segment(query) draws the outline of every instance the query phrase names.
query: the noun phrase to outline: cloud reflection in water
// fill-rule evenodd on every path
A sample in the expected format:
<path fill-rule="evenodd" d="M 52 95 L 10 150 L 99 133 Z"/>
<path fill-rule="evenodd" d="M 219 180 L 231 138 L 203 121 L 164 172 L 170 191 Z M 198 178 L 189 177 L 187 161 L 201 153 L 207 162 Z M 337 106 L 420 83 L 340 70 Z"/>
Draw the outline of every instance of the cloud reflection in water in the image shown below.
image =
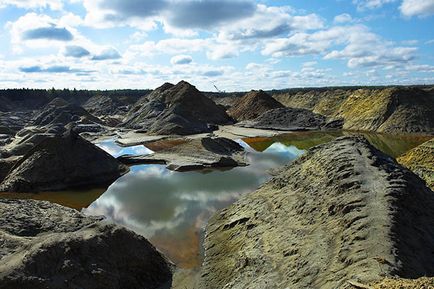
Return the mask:
<path fill-rule="evenodd" d="M 296 158 L 304 152 L 292 146 L 288 147 L 279 143 L 273 144 L 263 152 L 259 153 L 248 147 L 248 145 L 240 141 L 246 149 L 250 166 L 236 168 L 229 170 L 214 170 L 194 172 L 178 172 L 170 171 L 161 165 L 144 165 L 132 167 L 131 172 L 119 179 L 97 200 L 84 210 L 85 214 L 96 215 L 103 215 L 115 222 L 123 225 L 150 239 L 159 239 L 163 236 L 172 240 L 172 252 L 164 252 L 176 262 L 181 263 L 186 260 L 177 260 L 176 251 L 182 249 L 182 242 L 191 237 L 192 228 L 199 233 L 208 219 L 216 210 L 226 207 L 235 201 L 243 194 L 253 191 L 270 178 L 267 170 L 281 166 Z M 196 258 L 197 256 L 183 256 L 183 258 Z M 198 252 L 199 248 L 193 250 Z"/>

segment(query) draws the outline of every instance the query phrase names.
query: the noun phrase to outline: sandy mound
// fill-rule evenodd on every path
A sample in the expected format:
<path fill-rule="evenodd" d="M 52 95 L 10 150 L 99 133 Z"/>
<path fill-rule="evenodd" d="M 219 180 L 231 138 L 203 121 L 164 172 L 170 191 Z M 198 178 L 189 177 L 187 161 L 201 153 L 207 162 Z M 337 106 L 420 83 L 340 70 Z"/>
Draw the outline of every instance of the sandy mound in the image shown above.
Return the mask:
<path fill-rule="evenodd" d="M 283 108 L 284 106 L 269 95 L 265 91 L 259 90 L 261 91 L 252 91 L 248 93 L 244 96 L 236 101 L 232 107 L 228 110 L 228 114 L 232 117 L 238 121 L 249 120 L 255 119 L 267 111 L 278 108 Z"/>
<path fill-rule="evenodd" d="M 120 176 L 128 171 L 128 168 L 123 165 L 107 153 L 99 148 L 88 142 L 73 132 L 69 132 L 62 136 L 49 137 L 43 140 L 14 165 L 9 174 L 0 185 L 0 191 L 17 192 L 31 192 L 57 190 L 67 189 L 73 187 L 88 186 L 109 185 Z"/>
<path fill-rule="evenodd" d="M 221 107 L 216 105 L 213 101 L 206 97 L 193 86 L 185 81 L 181 81 L 176 85 L 169 84 L 167 83 L 155 90 L 147 96 L 139 100 L 137 104 L 132 108 L 125 120 L 124 125 L 126 127 L 140 130 L 152 134 L 168 135 L 173 134 L 184 135 L 209 132 L 215 129 L 215 125 L 231 123 L 231 119 Z"/>
<path fill-rule="evenodd" d="M 324 289 L 351 288 L 349 281 L 364 284 L 380 281 L 386 277 L 416 278 L 424 276 L 434 276 L 434 259 L 432 255 L 434 245 L 434 194 L 419 177 L 397 164 L 393 159 L 377 150 L 363 138 L 344 137 L 329 143 L 312 148 L 306 155 L 287 167 L 278 175 L 255 192 L 248 194 L 232 206 L 217 213 L 209 222 L 205 244 L 205 258 L 201 280 L 201 288 L 299 288 Z"/>

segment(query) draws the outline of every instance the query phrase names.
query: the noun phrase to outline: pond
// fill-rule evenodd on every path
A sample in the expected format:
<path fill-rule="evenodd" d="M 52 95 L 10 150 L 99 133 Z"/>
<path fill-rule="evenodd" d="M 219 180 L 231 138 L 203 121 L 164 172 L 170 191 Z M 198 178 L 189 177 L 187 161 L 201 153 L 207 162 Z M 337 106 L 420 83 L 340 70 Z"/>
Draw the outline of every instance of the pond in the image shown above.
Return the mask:
<path fill-rule="evenodd" d="M 252 149 L 244 142 L 240 140 L 241 144 L 246 147 L 246 157 L 252 165 L 245 167 L 240 167 L 229 170 L 210 170 L 187 172 L 173 172 L 160 165 L 147 165 L 133 166 L 128 174 L 122 177 L 109 187 L 107 191 L 87 208 L 83 212 L 90 215 L 103 215 L 115 222 L 123 225 L 146 237 L 180 267 L 187 269 L 198 267 L 201 261 L 200 243 L 203 236 L 203 230 L 209 217 L 218 210 L 231 204 L 243 194 L 254 190 L 261 184 L 270 178 L 269 170 L 288 163 L 301 155 L 304 151 L 292 146 L 287 146 L 280 143 L 275 143 L 271 145 L 262 152 L 258 152 Z"/>

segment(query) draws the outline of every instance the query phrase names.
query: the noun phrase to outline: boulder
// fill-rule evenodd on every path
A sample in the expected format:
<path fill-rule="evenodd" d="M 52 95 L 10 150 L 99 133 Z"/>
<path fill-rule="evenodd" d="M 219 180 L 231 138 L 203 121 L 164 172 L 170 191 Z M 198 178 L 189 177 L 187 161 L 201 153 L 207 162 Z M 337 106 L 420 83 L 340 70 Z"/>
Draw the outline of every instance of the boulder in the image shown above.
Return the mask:
<path fill-rule="evenodd" d="M 230 123 L 232 120 L 221 107 L 217 105 L 210 99 L 205 96 L 193 86 L 185 81 L 182 81 L 175 85 L 167 83 L 158 88 L 148 95 L 140 99 L 128 114 L 123 124 L 123 126 L 151 134 L 164 135 L 186 135 L 210 132 L 216 129 L 216 125 Z"/>
<path fill-rule="evenodd" d="M 248 93 L 244 96 L 236 101 L 233 105 L 228 111 L 229 115 L 238 121 L 249 120 L 255 119 L 267 111 L 278 108 L 283 108 L 284 106 L 279 102 L 265 92 L 261 90 L 257 91 L 252 91 Z"/>
<path fill-rule="evenodd" d="M 205 258 L 202 269 L 200 287 L 209 289 L 220 288 L 309 288 L 313 289 L 358 288 L 370 288 L 364 285 L 381 281 L 386 277 L 416 278 L 426 276 L 434 276 L 434 260 L 432 256 L 434 240 L 434 194 L 417 175 L 399 165 L 395 160 L 374 148 L 366 139 L 357 137 L 343 137 L 333 141 L 313 148 L 256 191 L 246 195 L 231 206 L 215 214 L 208 223 L 205 241 Z"/>
<path fill-rule="evenodd" d="M 105 186 L 109 185 L 119 177 L 128 171 L 128 168 L 120 163 L 114 158 L 106 152 L 85 140 L 72 131 L 69 131 L 61 136 L 54 136 L 45 138 L 20 159 L 13 167 L 8 175 L 0 185 L 0 191 L 17 192 L 31 192 L 61 190 L 76 187 L 101 186 Z"/>
<path fill-rule="evenodd" d="M 0 249 L 0 288 L 5 289 L 28 288 L 39 289 L 102 288 L 106 289 L 141 288 L 157 289 L 170 288 L 173 267 L 167 259 L 163 256 L 144 238 L 122 227 L 104 221 L 95 217 L 87 217 L 77 211 L 44 201 L 24 200 L 10 200 L 0 199 L 0 240 L 2 245 Z"/>

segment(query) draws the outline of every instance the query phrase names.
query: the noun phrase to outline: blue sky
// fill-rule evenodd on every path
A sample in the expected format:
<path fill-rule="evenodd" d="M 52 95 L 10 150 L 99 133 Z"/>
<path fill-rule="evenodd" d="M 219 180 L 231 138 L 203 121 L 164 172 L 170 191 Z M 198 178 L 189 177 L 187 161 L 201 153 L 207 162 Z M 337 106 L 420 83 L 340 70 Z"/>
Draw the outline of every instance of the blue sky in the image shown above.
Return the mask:
<path fill-rule="evenodd" d="M 24 87 L 41 88 L 77 88 L 100 89 L 129 88 L 154 88 L 165 82 L 175 82 L 185 79 L 203 90 L 213 90 L 214 84 L 222 90 L 231 91 L 257 89 L 278 89 L 292 87 L 320 86 L 403 84 L 434 84 L 434 0 L 277 0 L 271 1 L 255 0 L 0 0 L 0 88 Z"/>

